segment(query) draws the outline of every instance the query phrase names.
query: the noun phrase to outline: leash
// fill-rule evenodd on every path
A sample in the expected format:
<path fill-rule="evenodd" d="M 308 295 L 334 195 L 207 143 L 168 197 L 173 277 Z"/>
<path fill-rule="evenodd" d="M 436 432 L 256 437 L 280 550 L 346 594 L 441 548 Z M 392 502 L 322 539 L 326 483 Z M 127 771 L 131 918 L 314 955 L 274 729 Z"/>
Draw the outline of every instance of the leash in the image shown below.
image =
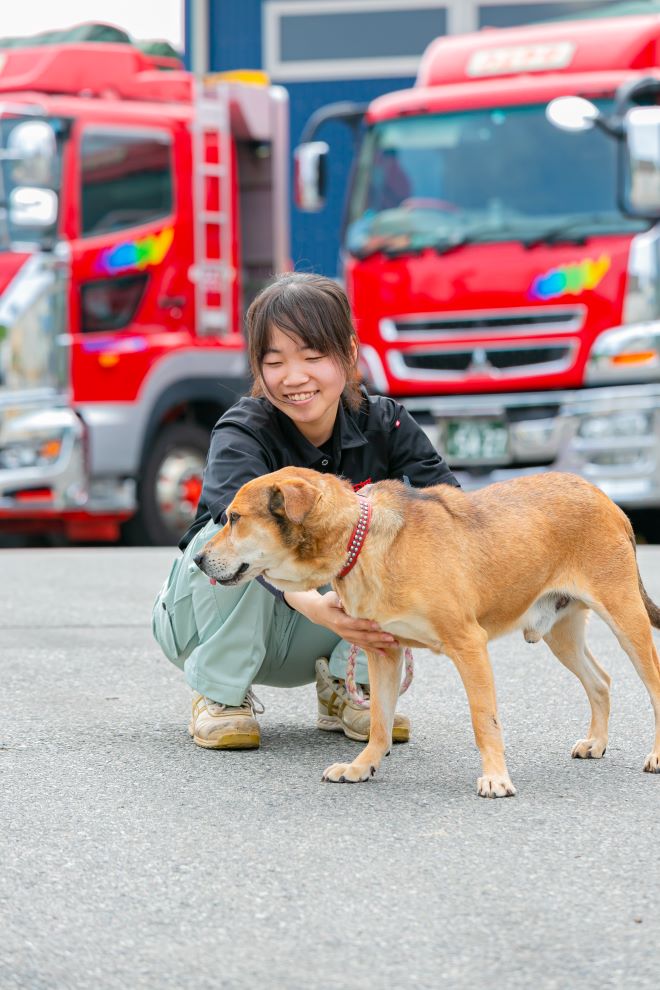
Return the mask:
<path fill-rule="evenodd" d="M 356 682 L 355 677 L 355 670 L 358 648 L 355 644 L 352 643 L 347 662 L 345 684 L 348 695 L 354 703 L 364 708 L 369 708 L 370 704 L 369 700 L 365 698 L 363 691 Z M 405 675 L 399 691 L 399 696 L 406 692 L 412 683 L 414 670 L 413 654 L 411 648 L 406 648 L 404 652 L 405 666 Z"/>

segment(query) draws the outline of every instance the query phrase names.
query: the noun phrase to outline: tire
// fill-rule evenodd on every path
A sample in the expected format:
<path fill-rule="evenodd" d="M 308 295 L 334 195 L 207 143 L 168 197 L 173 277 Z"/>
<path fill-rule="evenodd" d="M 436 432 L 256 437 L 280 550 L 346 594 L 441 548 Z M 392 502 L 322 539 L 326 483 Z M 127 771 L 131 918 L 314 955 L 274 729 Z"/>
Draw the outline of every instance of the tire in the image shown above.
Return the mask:
<path fill-rule="evenodd" d="M 122 528 L 123 541 L 131 545 L 169 546 L 176 545 L 193 521 L 201 490 L 202 476 L 209 444 L 209 432 L 200 425 L 188 423 L 173 423 L 162 429 L 144 458 L 138 482 L 138 511 Z"/>

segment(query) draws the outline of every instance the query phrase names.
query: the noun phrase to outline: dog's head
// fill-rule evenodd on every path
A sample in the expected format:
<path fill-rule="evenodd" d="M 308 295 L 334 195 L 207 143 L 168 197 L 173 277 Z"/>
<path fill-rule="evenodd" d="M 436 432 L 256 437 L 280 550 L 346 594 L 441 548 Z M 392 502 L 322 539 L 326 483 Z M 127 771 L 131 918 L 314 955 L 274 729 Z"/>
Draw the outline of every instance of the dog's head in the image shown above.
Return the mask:
<path fill-rule="evenodd" d="M 332 491 L 335 486 L 343 488 L 345 484 L 333 477 L 303 468 L 286 468 L 252 480 L 242 487 L 226 510 L 227 524 L 203 548 L 194 561 L 209 577 L 226 586 L 237 585 L 262 575 L 271 583 L 284 590 L 306 590 L 319 585 L 319 573 L 316 532 L 318 519 L 322 501 L 333 502 Z"/>

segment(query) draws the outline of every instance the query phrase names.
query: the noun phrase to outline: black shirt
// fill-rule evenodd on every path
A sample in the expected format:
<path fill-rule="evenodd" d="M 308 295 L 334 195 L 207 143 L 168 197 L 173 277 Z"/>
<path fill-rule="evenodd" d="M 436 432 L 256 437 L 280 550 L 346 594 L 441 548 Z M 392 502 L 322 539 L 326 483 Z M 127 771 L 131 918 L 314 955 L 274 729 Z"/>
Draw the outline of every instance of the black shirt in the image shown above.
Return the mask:
<path fill-rule="evenodd" d="M 402 405 L 388 397 L 368 395 L 365 389 L 361 407 L 355 411 L 340 403 L 332 437 L 320 447 L 316 447 L 301 434 L 292 420 L 264 398 L 243 397 L 220 418 L 213 430 L 204 475 L 202 493 L 195 521 L 179 545 L 183 550 L 195 534 L 211 519 L 221 523 L 224 511 L 242 485 L 252 479 L 287 466 L 304 467 L 343 476 L 356 487 L 387 479 L 408 479 L 415 488 L 445 483 L 459 487 L 457 481 L 424 432 Z"/>

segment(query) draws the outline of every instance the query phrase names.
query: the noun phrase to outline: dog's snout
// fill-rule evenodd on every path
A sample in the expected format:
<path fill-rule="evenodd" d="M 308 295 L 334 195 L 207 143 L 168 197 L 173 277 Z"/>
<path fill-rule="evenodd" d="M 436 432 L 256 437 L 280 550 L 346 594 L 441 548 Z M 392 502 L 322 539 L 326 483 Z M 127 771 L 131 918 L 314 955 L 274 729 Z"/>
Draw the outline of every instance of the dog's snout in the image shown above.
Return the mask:
<path fill-rule="evenodd" d="M 193 558 L 194 562 L 200 570 L 204 571 L 204 566 L 205 554 L 203 550 L 197 554 Z"/>

